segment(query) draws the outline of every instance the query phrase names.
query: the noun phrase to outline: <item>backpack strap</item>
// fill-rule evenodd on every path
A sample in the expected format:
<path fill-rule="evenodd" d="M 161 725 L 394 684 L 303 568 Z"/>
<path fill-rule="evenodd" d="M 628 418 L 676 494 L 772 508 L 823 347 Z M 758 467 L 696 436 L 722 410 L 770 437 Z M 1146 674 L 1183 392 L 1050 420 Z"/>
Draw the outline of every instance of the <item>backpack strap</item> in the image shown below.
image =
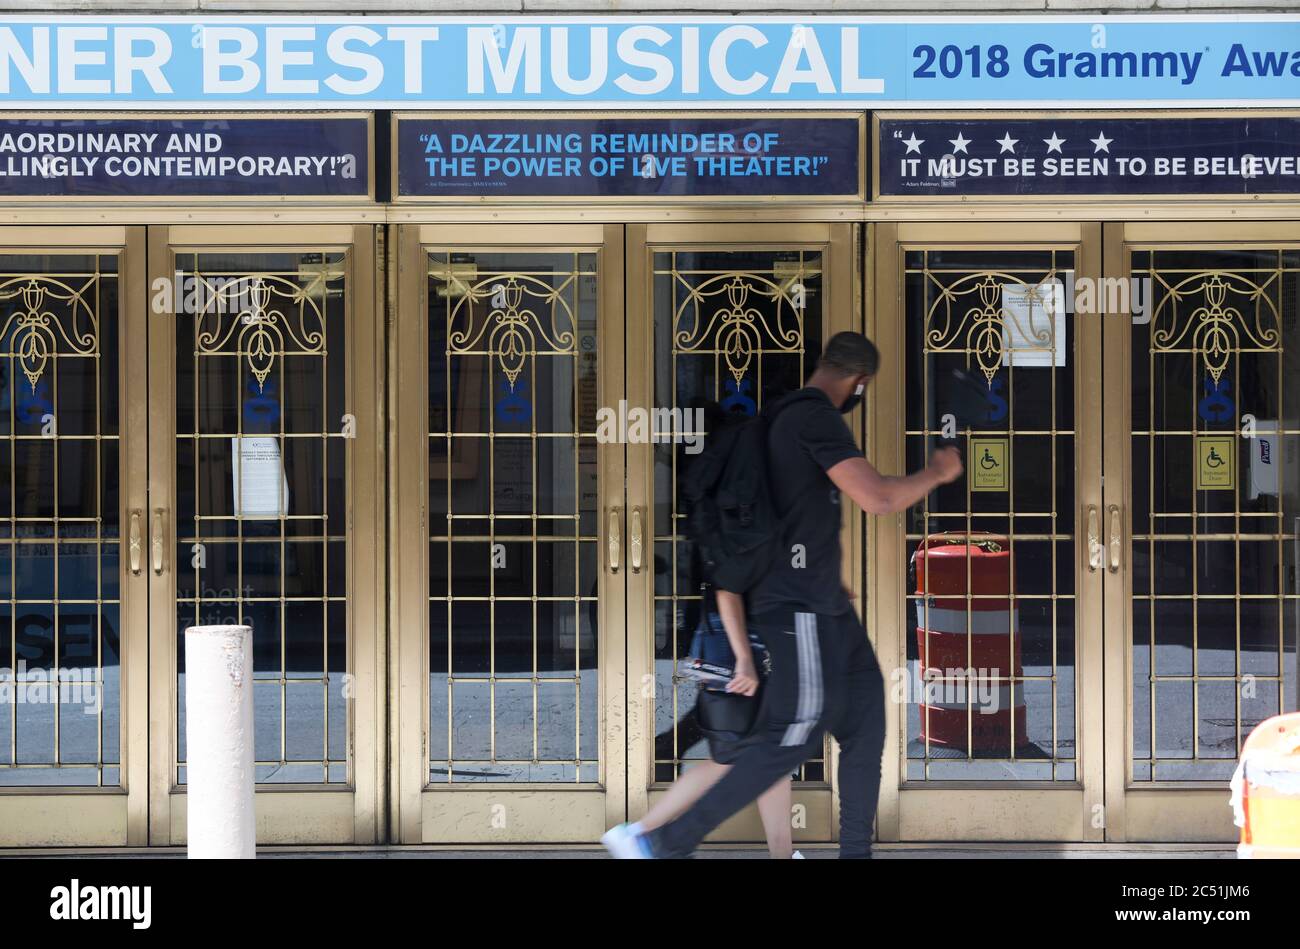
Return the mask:
<path fill-rule="evenodd" d="M 813 400 L 819 397 L 824 397 L 824 393 L 809 386 L 804 386 L 785 395 L 773 402 L 766 403 L 759 415 L 764 418 L 769 425 L 776 419 L 779 414 L 792 405 L 802 401 Z"/>

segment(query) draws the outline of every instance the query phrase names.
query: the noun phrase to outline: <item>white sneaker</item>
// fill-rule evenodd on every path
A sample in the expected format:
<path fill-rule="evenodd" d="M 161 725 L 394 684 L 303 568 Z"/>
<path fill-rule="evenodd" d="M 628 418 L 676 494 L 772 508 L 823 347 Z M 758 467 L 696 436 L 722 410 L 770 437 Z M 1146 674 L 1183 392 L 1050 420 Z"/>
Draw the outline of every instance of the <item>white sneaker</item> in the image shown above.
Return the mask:
<path fill-rule="evenodd" d="M 601 842 L 614 859 L 649 859 L 642 842 L 642 836 L 636 824 L 622 823 L 610 829 L 601 837 Z"/>
<path fill-rule="evenodd" d="M 792 854 L 791 859 L 805 859 L 800 851 L 795 850 Z"/>

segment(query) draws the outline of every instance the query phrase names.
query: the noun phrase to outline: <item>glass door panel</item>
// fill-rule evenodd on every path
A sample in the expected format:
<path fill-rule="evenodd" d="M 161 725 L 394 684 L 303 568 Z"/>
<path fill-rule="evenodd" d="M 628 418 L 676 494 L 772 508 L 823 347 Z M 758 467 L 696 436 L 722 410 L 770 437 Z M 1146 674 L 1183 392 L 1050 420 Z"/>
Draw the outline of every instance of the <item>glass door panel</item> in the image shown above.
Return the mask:
<path fill-rule="evenodd" d="M 645 569 L 633 572 L 629 619 L 631 674 L 653 683 L 652 700 L 632 703 L 631 812 L 639 816 L 665 787 L 709 753 L 694 715 L 695 684 L 674 674 L 695 630 L 700 611 L 700 567 L 684 527 L 683 479 L 699 450 L 710 412 L 753 415 L 767 402 L 803 386 L 826 339 L 836 331 L 860 326 L 849 264 L 852 234 L 848 227 L 811 225 L 729 227 L 720 225 L 668 226 L 632 227 L 629 245 L 629 289 L 633 299 L 647 300 L 648 311 L 628 314 L 633 349 L 646 355 L 629 375 L 628 413 L 650 409 L 646 438 L 629 445 L 631 517 L 645 520 L 647 559 Z M 807 762 L 796 776 L 795 840 L 827 840 L 834 837 L 828 753 Z M 751 807 L 722 826 L 711 839 L 762 840 L 762 831 Z"/>
<path fill-rule="evenodd" d="M 668 420 L 648 433 L 655 444 L 655 484 L 662 502 L 655 505 L 653 536 L 655 584 L 655 733 L 654 782 L 670 784 L 691 761 L 707 759 L 708 749 L 695 718 L 696 682 L 675 676 L 678 660 L 683 659 L 700 618 L 702 578 L 697 555 L 684 527 L 687 513 L 682 494 L 690 463 L 708 426 L 695 424 L 699 410 L 755 415 L 765 403 L 801 387 L 822 347 L 824 307 L 823 257 L 819 250 L 757 248 L 703 251 L 669 249 L 653 252 L 653 327 L 655 352 L 665 355 L 654 365 L 654 417 Z M 825 760 L 821 756 L 804 764 L 800 779 L 825 782 Z"/>
<path fill-rule="evenodd" d="M 599 729 L 596 602 L 595 411 L 597 276 L 595 252 L 552 253 L 544 251 L 464 254 L 434 252 L 429 254 L 430 496 L 430 782 L 596 783 L 599 765 Z"/>
<path fill-rule="evenodd" d="M 1117 426 L 1108 443 L 1127 466 L 1117 465 L 1109 502 L 1127 514 L 1128 560 L 1107 594 L 1128 661 L 1124 694 L 1128 731 L 1107 738 L 1126 751 L 1115 767 L 1125 782 L 1114 786 L 1115 839 L 1233 839 L 1236 833 L 1223 798 L 1242 744 L 1260 720 L 1296 709 L 1296 569 L 1300 484 L 1297 353 L 1297 306 L 1300 299 L 1300 248 L 1279 231 L 1270 241 L 1267 226 L 1215 228 L 1215 240 L 1189 244 L 1187 226 L 1127 225 L 1113 252 L 1146 306 L 1128 325 L 1115 324 L 1107 346 L 1118 375 L 1127 356 L 1131 390 L 1127 414 L 1111 416 Z"/>
<path fill-rule="evenodd" d="M 157 452 L 155 479 L 166 487 L 154 502 L 150 529 L 162 549 L 152 565 L 158 591 L 174 603 L 174 674 L 167 767 L 155 769 L 171 800 L 171 837 L 177 838 L 185 781 L 185 629 L 191 625 L 239 624 L 253 627 L 256 779 L 260 788 L 295 788 L 300 814 L 314 814 L 318 825 L 304 831 L 305 818 L 278 824 L 269 814 L 261 837 L 350 841 L 372 816 L 358 791 L 374 794 L 371 765 L 358 759 L 353 736 L 361 709 L 376 685 L 358 676 L 377 631 L 361 612 L 376 593 L 368 584 L 373 567 L 358 570 L 357 523 L 373 531 L 371 518 L 354 518 L 354 507 L 373 509 L 374 482 L 360 480 L 378 435 L 373 414 L 373 364 L 357 344 L 370 322 L 357 316 L 371 301 L 357 258 L 370 233 L 343 227 L 309 240 L 288 232 L 277 246 L 239 246 L 232 231 L 172 233 L 166 249 L 177 312 L 152 316 L 166 326 L 170 360 L 156 359 L 157 391 L 174 384 L 170 458 Z M 276 797 L 271 800 L 287 810 L 288 798 Z"/>
<path fill-rule="evenodd" d="M 917 701 L 907 703 L 907 781 L 1077 781 L 1075 674 L 1075 487 L 1074 322 L 1066 319 L 1053 294 L 1076 265 L 1074 249 L 959 250 L 922 248 L 905 252 L 906 470 L 923 468 L 948 423 L 964 445 L 970 475 L 937 491 L 907 513 L 908 608 L 906 612 L 907 682 L 919 684 Z M 965 405 L 982 401 L 988 409 L 973 413 Z"/>
<path fill-rule="evenodd" d="M 108 228 L 0 228 L 0 598 L 5 602 L 0 619 L 0 845 L 143 844 L 147 803 L 143 620 L 146 600 L 136 552 L 144 489 L 140 400 L 144 398 L 142 330 L 126 301 L 143 290 L 144 229 Z"/>
<path fill-rule="evenodd" d="M 881 817 L 881 835 L 898 839 L 1091 839 L 1101 833 L 1089 823 L 1085 805 L 1101 796 L 1100 759 L 1084 761 L 1084 733 L 1101 725 L 1092 691 L 1100 691 L 1100 670 L 1088 666 L 1098 654 L 1101 629 L 1089 596 L 1100 596 L 1100 579 L 1083 556 L 1089 494 L 1099 473 L 1095 319 L 1073 311 L 1075 285 L 1097 263 L 1096 228 L 1008 225 L 1005 235 L 987 227 L 903 225 L 877 228 L 877 300 L 898 300 L 899 315 L 882 306 L 875 325 L 888 370 L 876 383 L 875 462 L 886 475 L 918 470 L 943 440 L 954 440 L 963 453 L 967 475 L 895 518 L 876 518 L 875 568 L 886 585 L 875 602 L 877 623 L 898 633 L 881 659 L 893 691 L 897 731 L 886 752 L 886 779 Z"/>
<path fill-rule="evenodd" d="M 326 426 L 326 418 L 342 417 L 346 348 L 329 343 L 344 336 L 344 255 L 340 253 L 185 253 L 175 254 L 176 278 L 212 294 L 201 310 L 176 321 L 177 479 L 175 562 L 177 605 L 177 785 L 185 785 L 184 700 L 184 629 L 196 625 L 248 624 L 253 628 L 256 779 L 260 783 L 347 784 L 345 673 L 346 669 L 346 436 L 341 425 Z"/>
<path fill-rule="evenodd" d="M 623 752 L 612 739 L 622 690 L 621 555 L 621 525 L 621 447 L 600 444 L 596 420 L 621 372 L 621 328 L 614 324 L 613 294 L 621 294 L 621 227 L 519 228 L 408 228 L 403 260 L 412 273 L 402 287 L 411 312 L 424 318 L 406 323 L 399 358 L 416 376 L 402 386 L 402 412 L 419 412 L 422 454 L 401 464 L 411 510 L 426 511 L 418 537 L 407 522 L 402 558 L 424 563 L 418 642 L 403 637 L 425 671 L 418 688 L 427 703 L 419 721 L 421 767 L 403 824 L 417 806 L 422 816 L 407 840 L 595 840 L 623 810 Z M 416 606 L 404 597 L 399 610 Z"/>

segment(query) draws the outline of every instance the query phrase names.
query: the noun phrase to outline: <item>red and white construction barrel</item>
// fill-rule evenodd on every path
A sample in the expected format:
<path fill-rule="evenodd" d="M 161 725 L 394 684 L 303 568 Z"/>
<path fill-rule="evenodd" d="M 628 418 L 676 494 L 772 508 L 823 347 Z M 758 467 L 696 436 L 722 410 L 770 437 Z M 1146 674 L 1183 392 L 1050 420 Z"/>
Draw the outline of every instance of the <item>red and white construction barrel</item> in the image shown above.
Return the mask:
<path fill-rule="evenodd" d="M 1018 613 L 1012 597 L 1012 558 L 1007 537 L 992 534 L 951 532 L 929 535 L 911 557 L 916 579 L 917 641 L 923 684 L 920 706 L 921 741 L 983 756 L 1011 754 L 1012 747 L 1027 743 Z"/>
<path fill-rule="evenodd" d="M 1231 801 L 1236 824 L 1242 829 L 1237 853 L 1241 859 L 1280 858 L 1300 859 L 1300 713 L 1289 713 L 1266 719 L 1255 728 L 1243 746 L 1238 767 L 1231 781 Z"/>

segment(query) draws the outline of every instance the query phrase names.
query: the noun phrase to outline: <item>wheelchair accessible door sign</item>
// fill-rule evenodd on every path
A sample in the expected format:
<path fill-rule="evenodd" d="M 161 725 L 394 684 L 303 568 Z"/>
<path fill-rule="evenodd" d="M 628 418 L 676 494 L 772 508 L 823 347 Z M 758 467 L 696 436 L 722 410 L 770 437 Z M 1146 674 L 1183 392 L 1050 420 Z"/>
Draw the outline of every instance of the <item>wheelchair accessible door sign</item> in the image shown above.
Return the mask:
<path fill-rule="evenodd" d="M 1197 470 L 1196 490 L 1235 490 L 1236 451 L 1233 436 L 1198 436 L 1196 440 Z"/>
<path fill-rule="evenodd" d="M 1008 490 L 1009 478 L 1009 440 L 1005 438 L 993 438 L 991 439 L 972 439 L 968 466 L 971 476 L 971 490 L 978 492 L 1002 492 Z"/>

